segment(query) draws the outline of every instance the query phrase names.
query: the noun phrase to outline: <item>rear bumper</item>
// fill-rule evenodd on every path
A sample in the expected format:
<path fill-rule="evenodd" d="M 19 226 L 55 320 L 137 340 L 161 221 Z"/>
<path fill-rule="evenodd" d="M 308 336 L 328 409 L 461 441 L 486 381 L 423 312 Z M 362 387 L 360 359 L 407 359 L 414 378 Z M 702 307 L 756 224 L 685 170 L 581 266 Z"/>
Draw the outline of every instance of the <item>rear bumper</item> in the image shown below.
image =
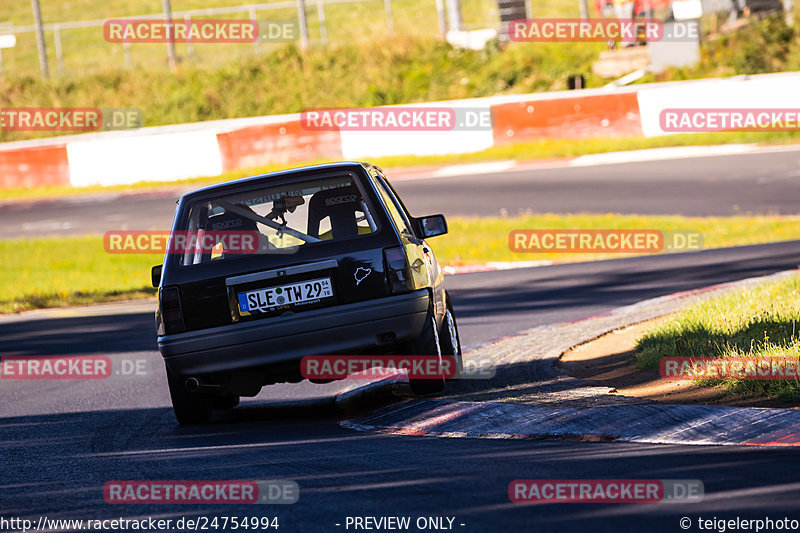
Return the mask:
<path fill-rule="evenodd" d="M 417 338 L 425 324 L 430 302 L 430 293 L 426 288 L 411 293 L 289 315 L 158 337 L 158 348 L 172 373 L 181 376 L 199 375 L 243 369 L 298 360 L 307 355 L 318 355 L 364 351 L 379 345 L 378 336 L 393 332 L 396 341 L 405 341 Z"/>

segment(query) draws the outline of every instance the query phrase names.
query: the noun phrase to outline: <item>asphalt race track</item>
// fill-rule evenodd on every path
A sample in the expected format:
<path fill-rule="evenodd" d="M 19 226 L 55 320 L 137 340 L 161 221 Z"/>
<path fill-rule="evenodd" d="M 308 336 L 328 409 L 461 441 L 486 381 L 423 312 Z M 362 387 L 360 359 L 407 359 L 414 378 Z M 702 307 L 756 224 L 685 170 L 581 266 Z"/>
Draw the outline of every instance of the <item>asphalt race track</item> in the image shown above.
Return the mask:
<path fill-rule="evenodd" d="M 268 388 L 232 412 L 217 414 L 212 424 L 191 429 L 176 426 L 153 333 L 152 301 L 79 310 L 57 310 L 0 318 L 1 355 L 107 355 L 114 361 L 146 361 L 146 375 L 95 380 L 3 380 L 6 401 L 0 408 L 0 517 L 89 519 L 126 517 L 279 516 L 281 532 L 344 531 L 347 516 L 454 517 L 453 531 L 687 531 L 678 523 L 683 516 L 691 519 L 690 531 L 698 531 L 697 518 L 800 518 L 800 451 L 790 448 L 643 445 L 607 442 L 453 439 L 359 433 L 340 428 L 333 410 L 306 401 L 336 393 L 341 384 L 318 386 L 306 383 Z M 516 174 L 408 181 L 397 186 L 414 212 L 492 214 L 501 207 L 553 211 L 608 211 L 731 215 L 734 203 L 742 211 L 800 213 L 797 154 L 751 155 L 746 164 L 734 157 L 698 164 L 683 160 Z M 796 268 L 800 263 L 800 241 L 757 246 L 452 276 L 448 280 L 464 343 L 473 347 L 544 324 L 583 318 L 661 295 Z M 705 485 L 705 498 L 701 503 L 615 504 L 512 504 L 507 494 L 510 481 L 536 478 L 700 479 Z M 300 485 L 300 501 L 292 505 L 109 505 L 103 499 L 104 483 L 114 480 L 221 480 L 291 479 Z M 121 202 L 35 204 L 10 215 L 4 206 L 0 215 L 3 237 L 19 234 L 24 221 L 52 208 L 51 218 L 67 217 L 76 224 L 57 233 L 83 233 L 93 219 L 134 229 L 139 221 L 153 221 L 156 210 L 168 221 L 174 198 L 136 196 Z M 445 207 L 425 203 L 448 180 L 465 184 Z M 604 194 L 577 193 L 581 181 L 610 189 Z M 496 191 L 497 196 L 469 193 L 484 186 Z M 471 197 L 483 203 L 469 209 Z M 775 181 L 758 182 L 771 174 Z"/>
<path fill-rule="evenodd" d="M 505 213 L 512 216 L 521 212 L 554 213 L 574 213 L 677 214 L 691 216 L 729 216 L 739 214 L 796 214 L 800 191 L 800 151 L 785 148 L 780 151 L 731 156 L 704 157 L 593 166 L 537 169 L 460 176 L 397 180 L 393 183 L 414 215 L 443 213 L 447 216 L 490 216 Z M 71 197 L 46 202 L 0 205 L 0 238 L 87 234 L 124 229 L 170 229 L 177 199 L 187 187 L 158 193 L 110 194 Z"/>

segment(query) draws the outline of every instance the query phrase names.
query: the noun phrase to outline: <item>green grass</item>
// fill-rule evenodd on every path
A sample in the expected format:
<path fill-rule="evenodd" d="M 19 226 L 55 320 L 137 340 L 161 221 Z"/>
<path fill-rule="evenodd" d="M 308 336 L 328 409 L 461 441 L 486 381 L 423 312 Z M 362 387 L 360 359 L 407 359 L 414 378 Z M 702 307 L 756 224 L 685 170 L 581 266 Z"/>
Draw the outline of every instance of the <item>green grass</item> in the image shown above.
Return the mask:
<path fill-rule="evenodd" d="M 721 77 L 748 74 L 756 74 L 800 70 L 800 32 L 796 29 L 800 19 L 800 3 L 794 9 L 795 23 L 793 28 L 787 27 L 782 16 L 773 16 L 761 19 L 752 19 L 747 26 L 734 33 L 723 35 L 716 39 L 706 39 L 701 45 L 701 60 L 696 65 L 680 68 L 673 68 L 659 74 L 647 74 L 636 83 L 646 83 L 654 81 L 672 81 L 713 77 Z"/>
<path fill-rule="evenodd" d="M 39 308 L 146 297 L 155 293 L 149 286 L 150 267 L 161 262 L 161 255 L 111 255 L 104 252 L 100 235 L 52 239 L 24 239 L 0 241 L 0 279 L 5 280 L 0 286 L 0 312 L 6 313 Z M 445 265 L 471 264 L 492 261 L 546 260 L 565 261 L 583 261 L 620 256 L 608 254 L 530 254 L 512 253 L 507 246 L 507 235 L 512 229 L 569 228 L 692 230 L 704 233 L 705 247 L 718 247 L 795 239 L 800 238 L 800 217 L 735 217 L 693 218 L 673 216 L 571 215 L 527 215 L 518 217 L 456 218 L 449 220 L 450 234 L 432 240 L 439 262 Z"/>
<path fill-rule="evenodd" d="M 133 67 L 125 68 L 121 45 L 111 45 L 89 30 L 74 30 L 75 35 L 64 33 L 65 49 L 76 48 L 81 52 L 65 55 L 67 74 L 44 80 L 39 76 L 35 42 L 30 34 L 20 34 L 18 47 L 3 51 L 5 74 L 0 77 L 0 107 L 52 106 L 105 107 L 132 107 L 142 109 L 145 126 L 150 126 L 297 112 L 310 107 L 357 107 L 564 90 L 569 74 L 584 73 L 588 87 L 600 87 L 608 81 L 591 73 L 591 64 L 606 47 L 606 43 L 512 43 L 504 47 L 494 43 L 480 51 L 456 49 L 440 39 L 435 29 L 427 28 L 428 15 L 417 17 L 415 9 L 429 9 L 432 4 L 407 0 L 397 3 L 396 20 L 408 19 L 407 28 L 401 23 L 395 35 L 388 35 L 384 23 L 357 25 L 365 17 L 372 17 L 373 7 L 382 13 L 382 2 L 373 0 L 359 10 L 343 5 L 329 5 L 330 28 L 340 28 L 341 38 L 331 33 L 332 45 L 300 50 L 296 45 L 209 44 L 195 45 L 195 57 L 188 57 L 184 45 L 178 44 L 178 52 L 185 60 L 176 74 L 167 70 L 164 44 L 142 44 L 132 47 Z M 694 66 L 646 76 L 639 82 L 676 80 L 800 69 L 800 33 L 785 26 L 778 18 L 758 21 L 734 35 L 702 43 L 701 61 Z M 78 9 L 62 12 L 50 5 L 44 20 L 62 20 L 66 16 L 106 17 L 141 12 L 133 2 L 92 2 L 84 0 Z M 0 142 L 49 136 L 59 132 L 24 132 L 0 131 Z M 563 0 L 554 0 L 536 8 L 539 16 L 576 6 Z M 465 3 L 465 13 L 479 12 L 488 0 Z M 17 20 L 30 9 L 28 2 L 24 8 L 11 8 L 10 20 Z M 193 0 L 173 6 L 176 10 L 200 5 Z M 159 11 L 152 2 L 142 3 L 150 11 Z M 291 9 L 280 17 L 292 17 Z"/>
<path fill-rule="evenodd" d="M 385 39 L 390 34 L 383 0 L 363 0 L 355 3 L 329 3 L 324 10 L 327 43 L 339 45 Z M 126 67 L 123 45 L 106 43 L 100 26 L 89 28 L 60 30 L 65 76 L 71 76 L 80 72 L 93 72 Z M 156 0 L 74 0 L 67 2 L 56 0 L 41 0 L 44 23 L 102 19 L 162 13 L 161 1 Z M 275 44 L 195 44 L 191 55 L 186 44 L 176 43 L 176 51 L 184 64 L 215 68 L 244 58 L 264 55 L 276 49 Z M 427 0 L 392 0 L 393 27 L 395 34 L 422 37 L 437 37 L 440 33 L 435 1 Z M 40 72 L 34 33 L 28 32 L 17 34 L 18 43 L 15 48 L 3 51 L 6 68 L 15 75 L 36 75 Z M 500 25 L 496 2 L 492 0 L 461 0 L 462 23 L 466 29 L 493 28 Z M 131 44 L 130 59 L 134 67 L 163 70 L 167 68 L 165 44 Z M 9 21 L 18 26 L 34 24 L 30 2 L 26 0 L 5 0 L 0 21 Z M 578 4 L 569 0 L 547 0 L 536 5 L 537 16 L 578 16 Z M 218 7 L 235 7 L 250 3 L 244 0 L 172 0 L 173 12 Z M 322 46 L 322 29 L 316 6 L 308 3 L 306 11 L 310 41 L 316 46 Z M 293 7 L 256 11 L 257 20 L 297 20 L 297 10 Z M 44 34 L 48 45 L 48 57 L 52 74 L 58 75 L 54 32 L 49 30 Z M 227 14 L 192 17 L 196 19 L 213 18 L 250 19 L 250 12 L 244 10 Z"/>
<path fill-rule="evenodd" d="M 22 310 L 146 297 L 156 293 L 149 285 L 150 266 L 160 263 L 162 256 L 146 255 L 108 255 L 104 250 L 101 237 L 90 237 L 86 236 L 52 239 L 24 239 L 0 241 L 0 279 L 5 280 L 0 286 L 0 312 L 13 312 Z"/>
<path fill-rule="evenodd" d="M 800 275 L 782 281 L 764 284 L 696 304 L 676 314 L 672 319 L 648 332 L 637 343 L 636 363 L 642 368 L 657 368 L 662 357 L 714 357 L 718 358 L 741 357 L 766 358 L 770 357 L 799 359 L 800 352 Z M 792 402 L 800 401 L 800 383 L 796 380 L 772 381 L 730 380 L 713 381 L 706 380 L 697 382 L 704 386 L 721 386 L 733 394 L 765 394 L 769 397 Z"/>
<path fill-rule="evenodd" d="M 665 231 L 696 231 L 703 234 L 704 248 L 712 248 L 800 239 L 800 216 L 786 217 L 750 217 L 746 216 L 726 217 L 703 217 L 575 214 L 571 215 L 545 214 L 530 214 L 522 216 L 448 219 L 449 235 L 431 240 L 440 263 L 454 265 L 501 261 L 549 260 L 558 262 L 581 261 L 622 257 L 622 254 L 598 254 L 578 253 L 568 254 L 516 253 L 509 251 L 507 238 L 510 231 L 516 229 L 655 229 Z"/>
<path fill-rule="evenodd" d="M 368 0 L 354 5 L 332 4 L 326 8 L 330 46 L 315 45 L 303 52 L 294 45 L 256 44 L 195 44 L 192 56 L 184 43 L 176 46 L 182 61 L 178 74 L 168 71 L 165 44 L 131 44 L 132 67 L 126 67 L 122 45 L 104 42 L 101 28 L 62 30 L 65 74 L 57 74 L 52 32 L 47 34 L 52 80 L 41 80 L 33 33 L 18 34 L 18 46 L 3 51 L 4 74 L 0 78 L 0 107 L 55 106 L 137 107 L 143 110 L 145 126 L 295 112 L 308 107 L 357 107 L 565 89 L 569 74 L 584 73 L 588 87 L 599 87 L 608 81 L 591 74 L 591 64 L 606 47 L 606 43 L 514 43 L 501 47 L 496 42 L 481 51 L 455 49 L 440 39 L 434 3 L 427 0 L 394 0 L 395 34 L 388 34 L 381 0 Z M 699 64 L 644 77 L 640 82 L 676 80 L 800 69 L 800 33 L 784 25 L 779 17 L 756 22 L 735 34 L 703 42 Z M 108 18 L 160 12 L 162 3 L 156 0 L 42 0 L 44 22 Z M 495 0 L 463 0 L 462 7 L 466 27 L 493 26 L 497 20 Z M 548 0 L 533 6 L 537 17 L 577 15 L 577 2 L 570 0 Z M 0 18 L 19 24 L 32 24 L 30 1 L 6 0 Z M 0 132 L 0 141 L 39 137 L 53 132 Z M 257 18 L 285 19 L 297 16 L 293 9 L 258 12 Z M 201 0 L 174 0 L 173 10 L 209 7 Z M 320 37 L 316 9 L 309 8 L 309 29 L 312 40 Z M 215 0 L 213 6 L 238 5 L 242 0 Z M 231 18 L 249 17 L 243 12 L 224 15 Z"/>
<path fill-rule="evenodd" d="M 604 47 L 599 43 L 581 43 L 543 47 L 530 43 L 478 51 L 456 49 L 438 39 L 398 35 L 340 46 L 318 47 L 303 51 L 294 46 L 285 46 L 271 53 L 237 59 L 221 66 L 187 65 L 174 74 L 166 70 L 145 68 L 121 69 L 42 80 L 37 75 L 0 78 L 0 107 L 72 106 L 93 107 L 131 107 L 142 109 L 144 127 L 240 117 L 294 113 L 313 107 L 362 107 L 486 96 L 507 92 L 523 93 L 565 89 L 568 75 L 565 64 L 588 72 L 592 60 Z M 27 132 L 1 131 L 0 142 L 46 136 L 54 132 Z"/>

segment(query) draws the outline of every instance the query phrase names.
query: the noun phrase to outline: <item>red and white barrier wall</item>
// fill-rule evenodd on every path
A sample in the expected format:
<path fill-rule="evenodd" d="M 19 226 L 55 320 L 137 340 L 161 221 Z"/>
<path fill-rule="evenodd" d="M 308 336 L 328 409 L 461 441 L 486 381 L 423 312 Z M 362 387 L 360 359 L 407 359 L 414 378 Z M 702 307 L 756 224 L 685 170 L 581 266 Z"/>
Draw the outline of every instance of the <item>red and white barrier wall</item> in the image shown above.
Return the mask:
<path fill-rule="evenodd" d="M 800 72 L 768 75 L 641 85 L 617 89 L 595 89 L 549 93 L 504 96 L 422 104 L 439 107 L 491 108 L 492 130 L 471 131 L 314 131 L 303 128 L 299 114 L 258 117 L 88 134 L 0 144 L 0 188 L 60 185 L 84 186 L 124 184 L 142 181 L 168 181 L 200 176 L 215 176 L 227 171 L 252 168 L 272 164 L 290 165 L 310 160 L 366 159 L 378 156 L 455 154 L 473 152 L 500 145 L 545 138 L 578 139 L 596 137 L 650 136 L 665 135 L 659 125 L 659 113 L 666 108 L 752 108 L 756 107 L 787 108 L 797 107 L 800 90 Z"/>
<path fill-rule="evenodd" d="M 33 143 L 8 143 L 4 146 L 0 145 L 0 188 L 13 188 L 17 187 L 28 188 L 47 185 L 70 185 L 70 170 L 67 156 L 66 143 L 53 143 L 48 145 Z"/>
<path fill-rule="evenodd" d="M 659 119 L 661 111 L 668 108 L 679 109 L 749 109 L 758 108 L 781 109 L 800 109 L 800 72 L 785 73 L 755 76 L 702 80 L 672 84 L 659 84 L 650 88 L 643 87 L 637 95 L 643 133 L 647 138 L 667 134 L 661 129 Z"/>

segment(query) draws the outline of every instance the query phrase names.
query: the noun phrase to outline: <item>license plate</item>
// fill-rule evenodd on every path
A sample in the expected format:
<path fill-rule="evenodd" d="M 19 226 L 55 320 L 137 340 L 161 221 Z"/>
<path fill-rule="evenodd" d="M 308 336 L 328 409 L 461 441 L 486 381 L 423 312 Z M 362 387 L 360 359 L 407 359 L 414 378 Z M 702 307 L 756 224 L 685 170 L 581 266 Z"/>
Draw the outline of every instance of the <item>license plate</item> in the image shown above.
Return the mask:
<path fill-rule="evenodd" d="M 248 315 L 254 312 L 269 312 L 281 308 L 313 304 L 325 299 L 333 297 L 333 293 L 330 278 L 319 278 L 290 284 L 239 293 L 237 296 L 240 314 Z"/>

